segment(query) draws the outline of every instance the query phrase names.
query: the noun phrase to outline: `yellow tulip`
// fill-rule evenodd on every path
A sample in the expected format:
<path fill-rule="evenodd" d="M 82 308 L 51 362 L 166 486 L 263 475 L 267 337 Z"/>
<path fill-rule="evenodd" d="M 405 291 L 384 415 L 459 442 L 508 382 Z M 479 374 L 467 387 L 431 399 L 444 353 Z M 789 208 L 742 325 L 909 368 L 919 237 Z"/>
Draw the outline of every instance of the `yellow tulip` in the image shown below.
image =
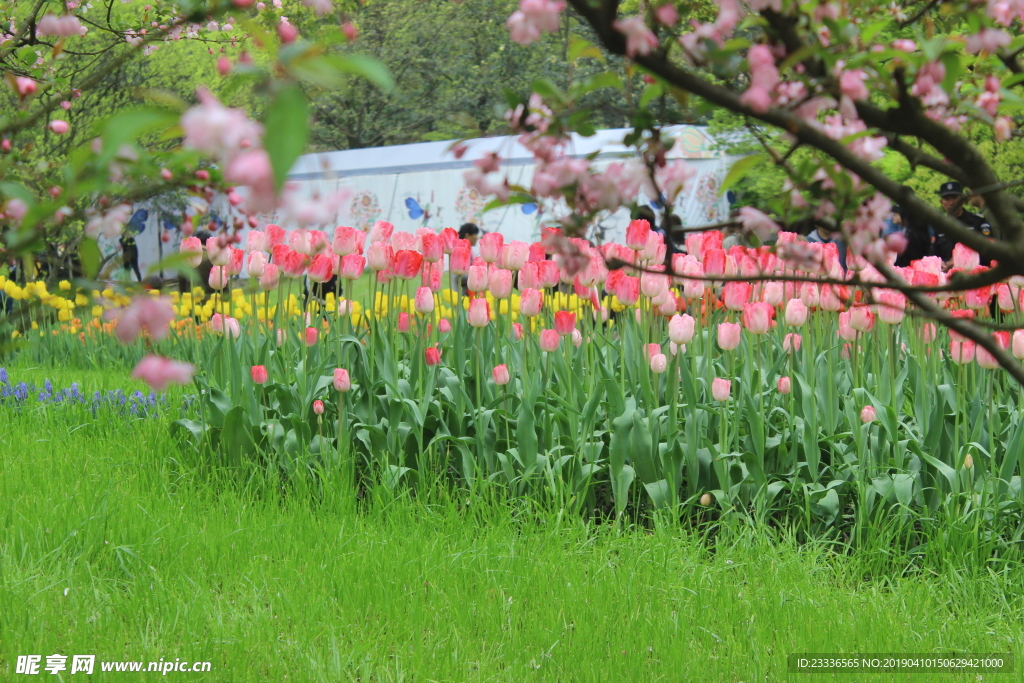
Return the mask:
<path fill-rule="evenodd" d="M 61 291 L 71 291 L 71 284 L 68 280 L 63 280 L 59 282 L 59 287 Z"/>

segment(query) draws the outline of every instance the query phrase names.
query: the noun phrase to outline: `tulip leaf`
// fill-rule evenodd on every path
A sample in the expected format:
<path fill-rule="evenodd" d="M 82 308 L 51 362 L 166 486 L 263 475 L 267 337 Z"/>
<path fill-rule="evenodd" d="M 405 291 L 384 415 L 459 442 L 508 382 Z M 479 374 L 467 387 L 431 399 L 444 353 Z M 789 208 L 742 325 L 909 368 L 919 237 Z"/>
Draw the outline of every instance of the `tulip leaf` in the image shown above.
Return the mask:
<path fill-rule="evenodd" d="M 306 97 L 298 85 L 292 84 L 284 87 L 278 92 L 271 103 L 266 116 L 265 127 L 268 133 L 264 141 L 264 145 L 269 156 L 275 183 L 275 188 L 279 191 L 283 185 L 289 171 L 297 159 L 305 150 L 309 138 L 308 104 Z"/>

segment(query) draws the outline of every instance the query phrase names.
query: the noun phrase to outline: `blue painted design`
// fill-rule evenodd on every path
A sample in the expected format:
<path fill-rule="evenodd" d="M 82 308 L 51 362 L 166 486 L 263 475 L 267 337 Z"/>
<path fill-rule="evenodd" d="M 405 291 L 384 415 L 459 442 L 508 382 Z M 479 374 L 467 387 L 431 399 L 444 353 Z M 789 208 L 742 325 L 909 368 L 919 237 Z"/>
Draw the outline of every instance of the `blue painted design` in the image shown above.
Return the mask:
<path fill-rule="evenodd" d="M 410 218 L 417 219 L 423 216 L 424 212 L 415 198 L 410 197 L 405 199 L 405 204 L 408 210 Z"/>
<path fill-rule="evenodd" d="M 526 203 L 521 205 L 521 209 L 523 213 L 528 215 L 533 213 L 537 211 L 537 204 L 533 203 Z"/>

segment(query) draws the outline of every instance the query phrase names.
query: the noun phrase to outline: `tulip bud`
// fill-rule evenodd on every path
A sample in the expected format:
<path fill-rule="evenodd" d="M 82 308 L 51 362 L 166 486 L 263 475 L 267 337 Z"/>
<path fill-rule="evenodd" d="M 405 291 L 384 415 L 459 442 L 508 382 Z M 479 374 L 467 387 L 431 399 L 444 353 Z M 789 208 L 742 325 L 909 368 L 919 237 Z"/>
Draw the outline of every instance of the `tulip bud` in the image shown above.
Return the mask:
<path fill-rule="evenodd" d="M 710 493 L 706 493 L 701 496 L 700 500 L 700 504 L 705 507 L 709 507 L 712 503 L 712 497 Z"/>
<path fill-rule="evenodd" d="M 509 383 L 510 379 L 510 375 L 506 365 L 504 364 L 493 367 L 493 376 L 494 380 L 497 385 L 505 385 Z"/>
<path fill-rule="evenodd" d="M 251 371 L 252 379 L 255 384 L 262 385 L 268 381 L 268 373 L 266 367 L 261 365 L 252 366 Z"/>
<path fill-rule="evenodd" d="M 305 344 L 309 347 L 313 346 L 317 343 L 318 339 L 318 332 L 317 328 L 313 327 L 307 327 L 305 331 Z"/>
<path fill-rule="evenodd" d="M 965 458 L 963 464 L 964 468 L 969 470 L 973 468 L 974 464 L 972 454 L 968 453 Z"/>
<path fill-rule="evenodd" d="M 324 405 L 322 400 L 315 400 L 313 403 L 313 410 L 316 415 L 322 415 L 324 412 Z"/>
<path fill-rule="evenodd" d="M 333 385 L 336 390 L 343 393 L 348 392 L 351 388 L 351 383 L 348 371 L 346 369 L 336 368 L 334 371 Z"/>
<path fill-rule="evenodd" d="M 780 394 L 786 395 L 791 393 L 791 381 L 789 377 L 780 377 L 778 381 L 778 390 Z"/>
<path fill-rule="evenodd" d="M 862 422 L 866 424 L 875 421 L 876 417 L 876 411 L 872 406 L 868 405 L 863 408 L 860 415 Z"/>

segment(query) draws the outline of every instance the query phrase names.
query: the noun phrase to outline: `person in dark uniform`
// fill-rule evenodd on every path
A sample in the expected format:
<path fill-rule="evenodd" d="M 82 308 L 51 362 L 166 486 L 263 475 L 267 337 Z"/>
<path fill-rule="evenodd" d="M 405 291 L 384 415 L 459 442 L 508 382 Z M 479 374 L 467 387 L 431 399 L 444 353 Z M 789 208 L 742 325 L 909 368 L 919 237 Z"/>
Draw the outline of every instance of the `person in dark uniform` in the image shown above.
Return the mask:
<path fill-rule="evenodd" d="M 122 266 L 123 270 L 134 271 L 137 281 L 141 282 L 142 278 L 139 266 L 139 254 L 135 236 L 126 232 L 122 236 L 119 241 L 122 251 Z"/>
<path fill-rule="evenodd" d="M 963 191 L 963 187 L 959 182 L 952 181 L 941 184 L 939 191 L 942 206 L 947 214 L 957 219 L 968 228 L 986 237 L 991 237 L 993 232 L 991 226 L 983 216 L 966 211 L 964 207 L 968 198 Z M 952 258 L 952 253 L 956 242 L 946 235 L 936 237 L 934 254 L 941 257 L 948 266 Z M 990 260 L 982 256 L 981 265 L 990 266 Z"/>
<path fill-rule="evenodd" d="M 334 273 L 330 279 L 322 283 L 317 283 L 307 280 L 304 301 L 307 305 L 311 297 L 315 300 L 323 304 L 328 293 L 334 293 L 336 301 L 341 297 L 343 290 L 337 273 Z"/>

